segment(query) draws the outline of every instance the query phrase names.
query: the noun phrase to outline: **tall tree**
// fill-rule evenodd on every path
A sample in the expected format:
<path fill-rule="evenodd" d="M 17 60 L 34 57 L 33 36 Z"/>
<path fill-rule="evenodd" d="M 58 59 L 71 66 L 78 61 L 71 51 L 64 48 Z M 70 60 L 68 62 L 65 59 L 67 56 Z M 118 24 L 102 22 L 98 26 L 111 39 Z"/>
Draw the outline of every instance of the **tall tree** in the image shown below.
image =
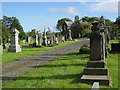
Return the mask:
<path fill-rule="evenodd" d="M 6 25 L 9 30 L 15 28 L 20 32 L 19 37 L 20 40 L 22 40 L 26 38 L 26 36 L 22 26 L 21 25 L 19 21 L 16 17 L 11 17 L 3 16 L 3 23 Z"/>

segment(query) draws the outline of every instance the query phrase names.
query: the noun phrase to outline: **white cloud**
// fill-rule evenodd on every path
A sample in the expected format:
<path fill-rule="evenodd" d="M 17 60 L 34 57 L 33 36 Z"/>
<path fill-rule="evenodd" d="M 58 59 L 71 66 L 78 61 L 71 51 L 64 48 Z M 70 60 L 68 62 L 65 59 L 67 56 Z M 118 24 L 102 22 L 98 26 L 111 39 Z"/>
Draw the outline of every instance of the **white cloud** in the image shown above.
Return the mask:
<path fill-rule="evenodd" d="M 75 7 L 68 7 L 66 11 L 67 11 L 67 13 L 74 15 L 79 15 L 80 14 L 79 11 L 77 11 Z"/>
<path fill-rule="evenodd" d="M 54 12 L 60 11 L 60 9 L 56 8 L 48 8 L 49 11 Z"/>
<path fill-rule="evenodd" d="M 105 1 L 101 2 L 94 4 L 90 5 L 89 9 L 91 10 L 89 11 L 99 11 L 112 12 L 118 12 L 118 2 L 114 2 Z"/>
<path fill-rule="evenodd" d="M 80 15 L 79 11 L 74 7 L 68 7 L 66 8 L 49 8 L 47 9 L 51 12 L 61 12 L 73 15 Z"/>

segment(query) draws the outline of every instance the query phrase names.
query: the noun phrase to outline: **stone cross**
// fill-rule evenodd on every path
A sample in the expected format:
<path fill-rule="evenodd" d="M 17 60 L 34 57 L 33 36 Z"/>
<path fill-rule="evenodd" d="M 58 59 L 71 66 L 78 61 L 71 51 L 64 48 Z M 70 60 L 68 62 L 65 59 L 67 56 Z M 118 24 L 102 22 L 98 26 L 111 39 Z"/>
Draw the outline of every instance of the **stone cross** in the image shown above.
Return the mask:
<path fill-rule="evenodd" d="M 10 44 L 8 51 L 9 52 L 21 52 L 21 50 L 18 40 L 19 31 L 18 30 L 14 28 L 15 29 L 11 29 L 10 32 L 11 37 L 9 38 L 11 38 L 10 41 L 11 39 Z"/>
<path fill-rule="evenodd" d="M 43 45 L 46 46 L 47 46 L 47 40 L 45 28 L 44 27 L 43 39 Z"/>

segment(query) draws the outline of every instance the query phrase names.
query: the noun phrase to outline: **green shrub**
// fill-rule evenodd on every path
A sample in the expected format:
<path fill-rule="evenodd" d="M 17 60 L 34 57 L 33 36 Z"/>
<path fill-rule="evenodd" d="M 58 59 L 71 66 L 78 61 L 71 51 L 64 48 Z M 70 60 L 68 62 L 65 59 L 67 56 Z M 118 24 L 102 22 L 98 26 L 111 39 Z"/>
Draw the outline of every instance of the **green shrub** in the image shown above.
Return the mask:
<path fill-rule="evenodd" d="M 86 45 L 82 46 L 79 50 L 79 53 L 82 54 L 89 54 L 90 52 L 90 47 Z"/>

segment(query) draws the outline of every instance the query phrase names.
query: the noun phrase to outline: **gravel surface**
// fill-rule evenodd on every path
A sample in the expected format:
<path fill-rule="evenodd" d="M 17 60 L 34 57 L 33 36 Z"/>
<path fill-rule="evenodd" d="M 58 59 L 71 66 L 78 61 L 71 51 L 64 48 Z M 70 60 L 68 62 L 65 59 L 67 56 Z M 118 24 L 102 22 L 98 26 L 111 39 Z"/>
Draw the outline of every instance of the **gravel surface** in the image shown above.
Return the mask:
<path fill-rule="evenodd" d="M 12 62 L 2 65 L 2 80 L 4 81 L 8 80 L 17 76 L 23 75 L 29 71 L 30 70 L 36 69 L 34 68 L 37 66 L 42 65 L 51 61 L 64 55 L 71 52 L 71 51 L 78 50 L 79 50 L 80 47 L 85 44 L 89 44 L 89 40 L 85 39 L 82 39 L 82 41 L 75 43 L 59 48 L 49 51 L 39 54 L 38 54 L 34 56 L 30 56 L 30 57 L 18 60 L 19 61 Z"/>

